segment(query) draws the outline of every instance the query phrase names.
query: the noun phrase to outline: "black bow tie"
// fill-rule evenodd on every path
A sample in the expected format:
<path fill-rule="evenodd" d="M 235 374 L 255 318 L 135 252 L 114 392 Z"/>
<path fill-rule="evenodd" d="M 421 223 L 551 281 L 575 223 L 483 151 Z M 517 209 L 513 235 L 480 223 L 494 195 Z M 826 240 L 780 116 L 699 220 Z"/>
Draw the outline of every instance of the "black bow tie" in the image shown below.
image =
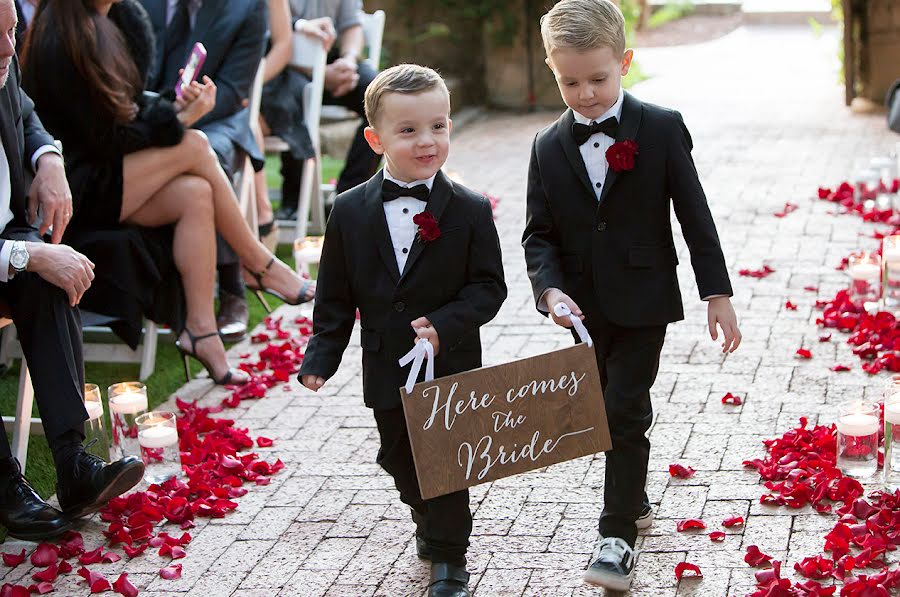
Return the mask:
<path fill-rule="evenodd" d="M 385 179 L 382 186 L 382 197 L 384 202 L 388 202 L 401 197 L 412 197 L 424 201 L 428 200 L 430 192 L 427 186 L 423 184 L 416 185 L 412 187 L 402 187 L 392 181 Z"/>
<path fill-rule="evenodd" d="M 584 144 L 593 135 L 600 132 L 604 133 L 615 140 L 618 129 L 618 120 L 614 117 L 610 117 L 600 123 L 592 122 L 590 125 L 586 125 L 574 122 L 572 126 L 572 131 L 574 139 L 578 145 Z"/>

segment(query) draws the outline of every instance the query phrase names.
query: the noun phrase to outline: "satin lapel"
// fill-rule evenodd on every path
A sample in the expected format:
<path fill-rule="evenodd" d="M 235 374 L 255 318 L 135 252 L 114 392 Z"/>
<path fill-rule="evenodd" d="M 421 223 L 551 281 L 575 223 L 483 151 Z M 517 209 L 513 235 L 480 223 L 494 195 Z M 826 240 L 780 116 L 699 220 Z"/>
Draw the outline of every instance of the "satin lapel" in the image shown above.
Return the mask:
<path fill-rule="evenodd" d="M 574 112 L 569 108 L 560 119 L 557 125 L 557 134 L 566 156 L 577 176 L 586 190 L 591 201 L 595 201 L 596 194 L 593 189 L 581 154 L 579 148 L 574 139 L 572 133 L 572 126 L 574 122 Z"/>
<path fill-rule="evenodd" d="M 0 94 L 0 140 L 4 148 L 10 175 L 10 206 L 15 216 L 23 215 L 25 211 L 25 202 L 23 188 L 24 184 L 21 177 L 22 169 L 22 156 L 23 150 L 20 146 L 14 116 L 11 93 L 19 88 L 19 82 L 11 75 L 7 84 Z M 11 64 L 10 71 L 15 67 Z"/>
<path fill-rule="evenodd" d="M 433 215 L 435 219 L 440 223 L 440 218 L 452 195 L 453 191 L 452 183 L 441 170 L 437 172 L 425 210 Z M 416 234 L 407 260 L 401 277 L 401 281 L 410 272 L 412 267 L 423 251 L 427 243 L 422 242 L 418 234 Z"/>
<path fill-rule="evenodd" d="M 387 268 L 394 283 L 398 283 L 400 279 L 400 274 L 384 212 L 381 190 L 383 178 L 383 171 L 376 174 L 366 183 L 365 197 L 368 219 L 372 224 L 375 238 L 379 253 Z"/>
<path fill-rule="evenodd" d="M 640 101 L 627 92 L 625 92 L 623 102 L 621 118 L 616 139 L 617 143 L 627 139 L 635 140 L 641 119 L 642 109 Z M 598 203 L 598 205 L 602 203 L 620 174 L 609 167 Z M 640 159 L 639 154 L 636 159 Z"/>

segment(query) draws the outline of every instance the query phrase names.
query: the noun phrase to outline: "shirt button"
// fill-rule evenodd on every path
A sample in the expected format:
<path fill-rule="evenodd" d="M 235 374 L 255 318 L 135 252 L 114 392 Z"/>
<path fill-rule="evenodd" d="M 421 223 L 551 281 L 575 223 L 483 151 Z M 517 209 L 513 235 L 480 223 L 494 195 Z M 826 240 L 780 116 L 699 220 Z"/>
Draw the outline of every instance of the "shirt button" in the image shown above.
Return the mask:
<path fill-rule="evenodd" d="M 598 148 L 600 143 L 596 142 L 592 145 L 596 148 Z"/>
<path fill-rule="evenodd" d="M 405 254 L 408 253 L 408 249 L 407 248 L 403 248 L 401 252 Z"/>
<path fill-rule="evenodd" d="M 600 182 L 596 182 L 595 185 L 598 189 L 602 187 L 602 183 Z"/>
<path fill-rule="evenodd" d="M 401 301 L 398 301 L 393 304 L 394 309 L 398 312 L 402 312 L 404 311 L 406 307 L 405 303 Z"/>
<path fill-rule="evenodd" d="M 597 231 L 601 231 L 599 232 L 605 231 L 607 227 L 607 223 L 604 221 L 600 221 L 597 225 Z"/>
<path fill-rule="evenodd" d="M 409 209 L 407 208 L 403 208 L 402 211 L 402 213 L 407 214 L 409 213 Z"/>

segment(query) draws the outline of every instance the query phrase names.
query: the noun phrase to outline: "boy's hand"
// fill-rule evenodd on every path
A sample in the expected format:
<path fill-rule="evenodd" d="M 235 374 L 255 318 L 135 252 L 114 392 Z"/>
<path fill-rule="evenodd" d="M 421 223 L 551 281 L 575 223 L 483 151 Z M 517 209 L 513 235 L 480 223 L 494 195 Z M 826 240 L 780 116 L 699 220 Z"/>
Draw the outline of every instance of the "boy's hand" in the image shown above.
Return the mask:
<path fill-rule="evenodd" d="M 571 328 L 573 325 L 571 320 L 568 316 L 560 317 L 555 314 L 553 310 L 553 306 L 559 303 L 563 303 L 567 305 L 573 314 L 578 317 L 583 321 L 584 317 L 583 313 L 574 301 L 567 295 L 558 289 L 552 288 L 546 291 L 544 298 L 547 306 L 549 310 L 549 314 L 553 321 L 558 325 L 565 328 Z"/>
<path fill-rule="evenodd" d="M 301 381 L 302 385 L 311 390 L 316 392 L 324 385 L 326 381 L 324 377 L 313 375 L 303 375 Z"/>
<path fill-rule="evenodd" d="M 710 336 L 714 341 L 718 339 L 718 335 L 716 327 L 717 322 L 724 336 L 723 349 L 723 353 L 732 353 L 737 349 L 741 342 L 742 337 L 737 324 L 737 318 L 729 297 L 718 297 L 708 300 L 708 321 Z"/>
<path fill-rule="evenodd" d="M 429 320 L 425 317 L 421 317 L 411 322 L 412 327 L 416 333 L 417 339 L 427 339 L 432 344 L 434 351 L 434 355 L 437 356 L 439 352 L 440 345 L 438 333 Z"/>

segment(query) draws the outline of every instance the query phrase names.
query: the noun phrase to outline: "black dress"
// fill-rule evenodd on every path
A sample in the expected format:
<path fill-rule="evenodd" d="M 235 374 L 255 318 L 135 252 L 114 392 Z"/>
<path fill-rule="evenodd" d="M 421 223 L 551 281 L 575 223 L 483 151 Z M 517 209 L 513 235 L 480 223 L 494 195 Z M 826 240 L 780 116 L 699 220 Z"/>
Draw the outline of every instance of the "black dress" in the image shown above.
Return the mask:
<path fill-rule="evenodd" d="M 63 241 L 90 258 L 95 264 L 95 279 L 81 301 L 81 308 L 118 319 L 112 329 L 133 348 L 140 343 L 143 316 L 178 330 L 183 327 L 185 316 L 184 292 L 172 252 L 173 227 L 144 228 L 120 223 L 123 188 L 123 156 L 148 147 L 176 145 L 181 139 L 184 131 L 170 102 L 143 93 L 136 99 L 140 113 L 135 120 L 123 126 L 115 122 L 112 115 L 100 110 L 86 81 L 77 70 L 58 35 L 54 33 L 42 38 L 33 37 L 23 72 L 23 87 L 32 98 L 47 130 L 62 142 L 68 179 L 73 197 L 74 211 Z M 152 28 L 146 13 L 137 0 L 124 0 L 111 7 L 108 16 L 121 30 L 133 59 L 144 81 L 154 52 Z M 54 15 L 48 7 L 44 16 L 53 24 Z"/>

